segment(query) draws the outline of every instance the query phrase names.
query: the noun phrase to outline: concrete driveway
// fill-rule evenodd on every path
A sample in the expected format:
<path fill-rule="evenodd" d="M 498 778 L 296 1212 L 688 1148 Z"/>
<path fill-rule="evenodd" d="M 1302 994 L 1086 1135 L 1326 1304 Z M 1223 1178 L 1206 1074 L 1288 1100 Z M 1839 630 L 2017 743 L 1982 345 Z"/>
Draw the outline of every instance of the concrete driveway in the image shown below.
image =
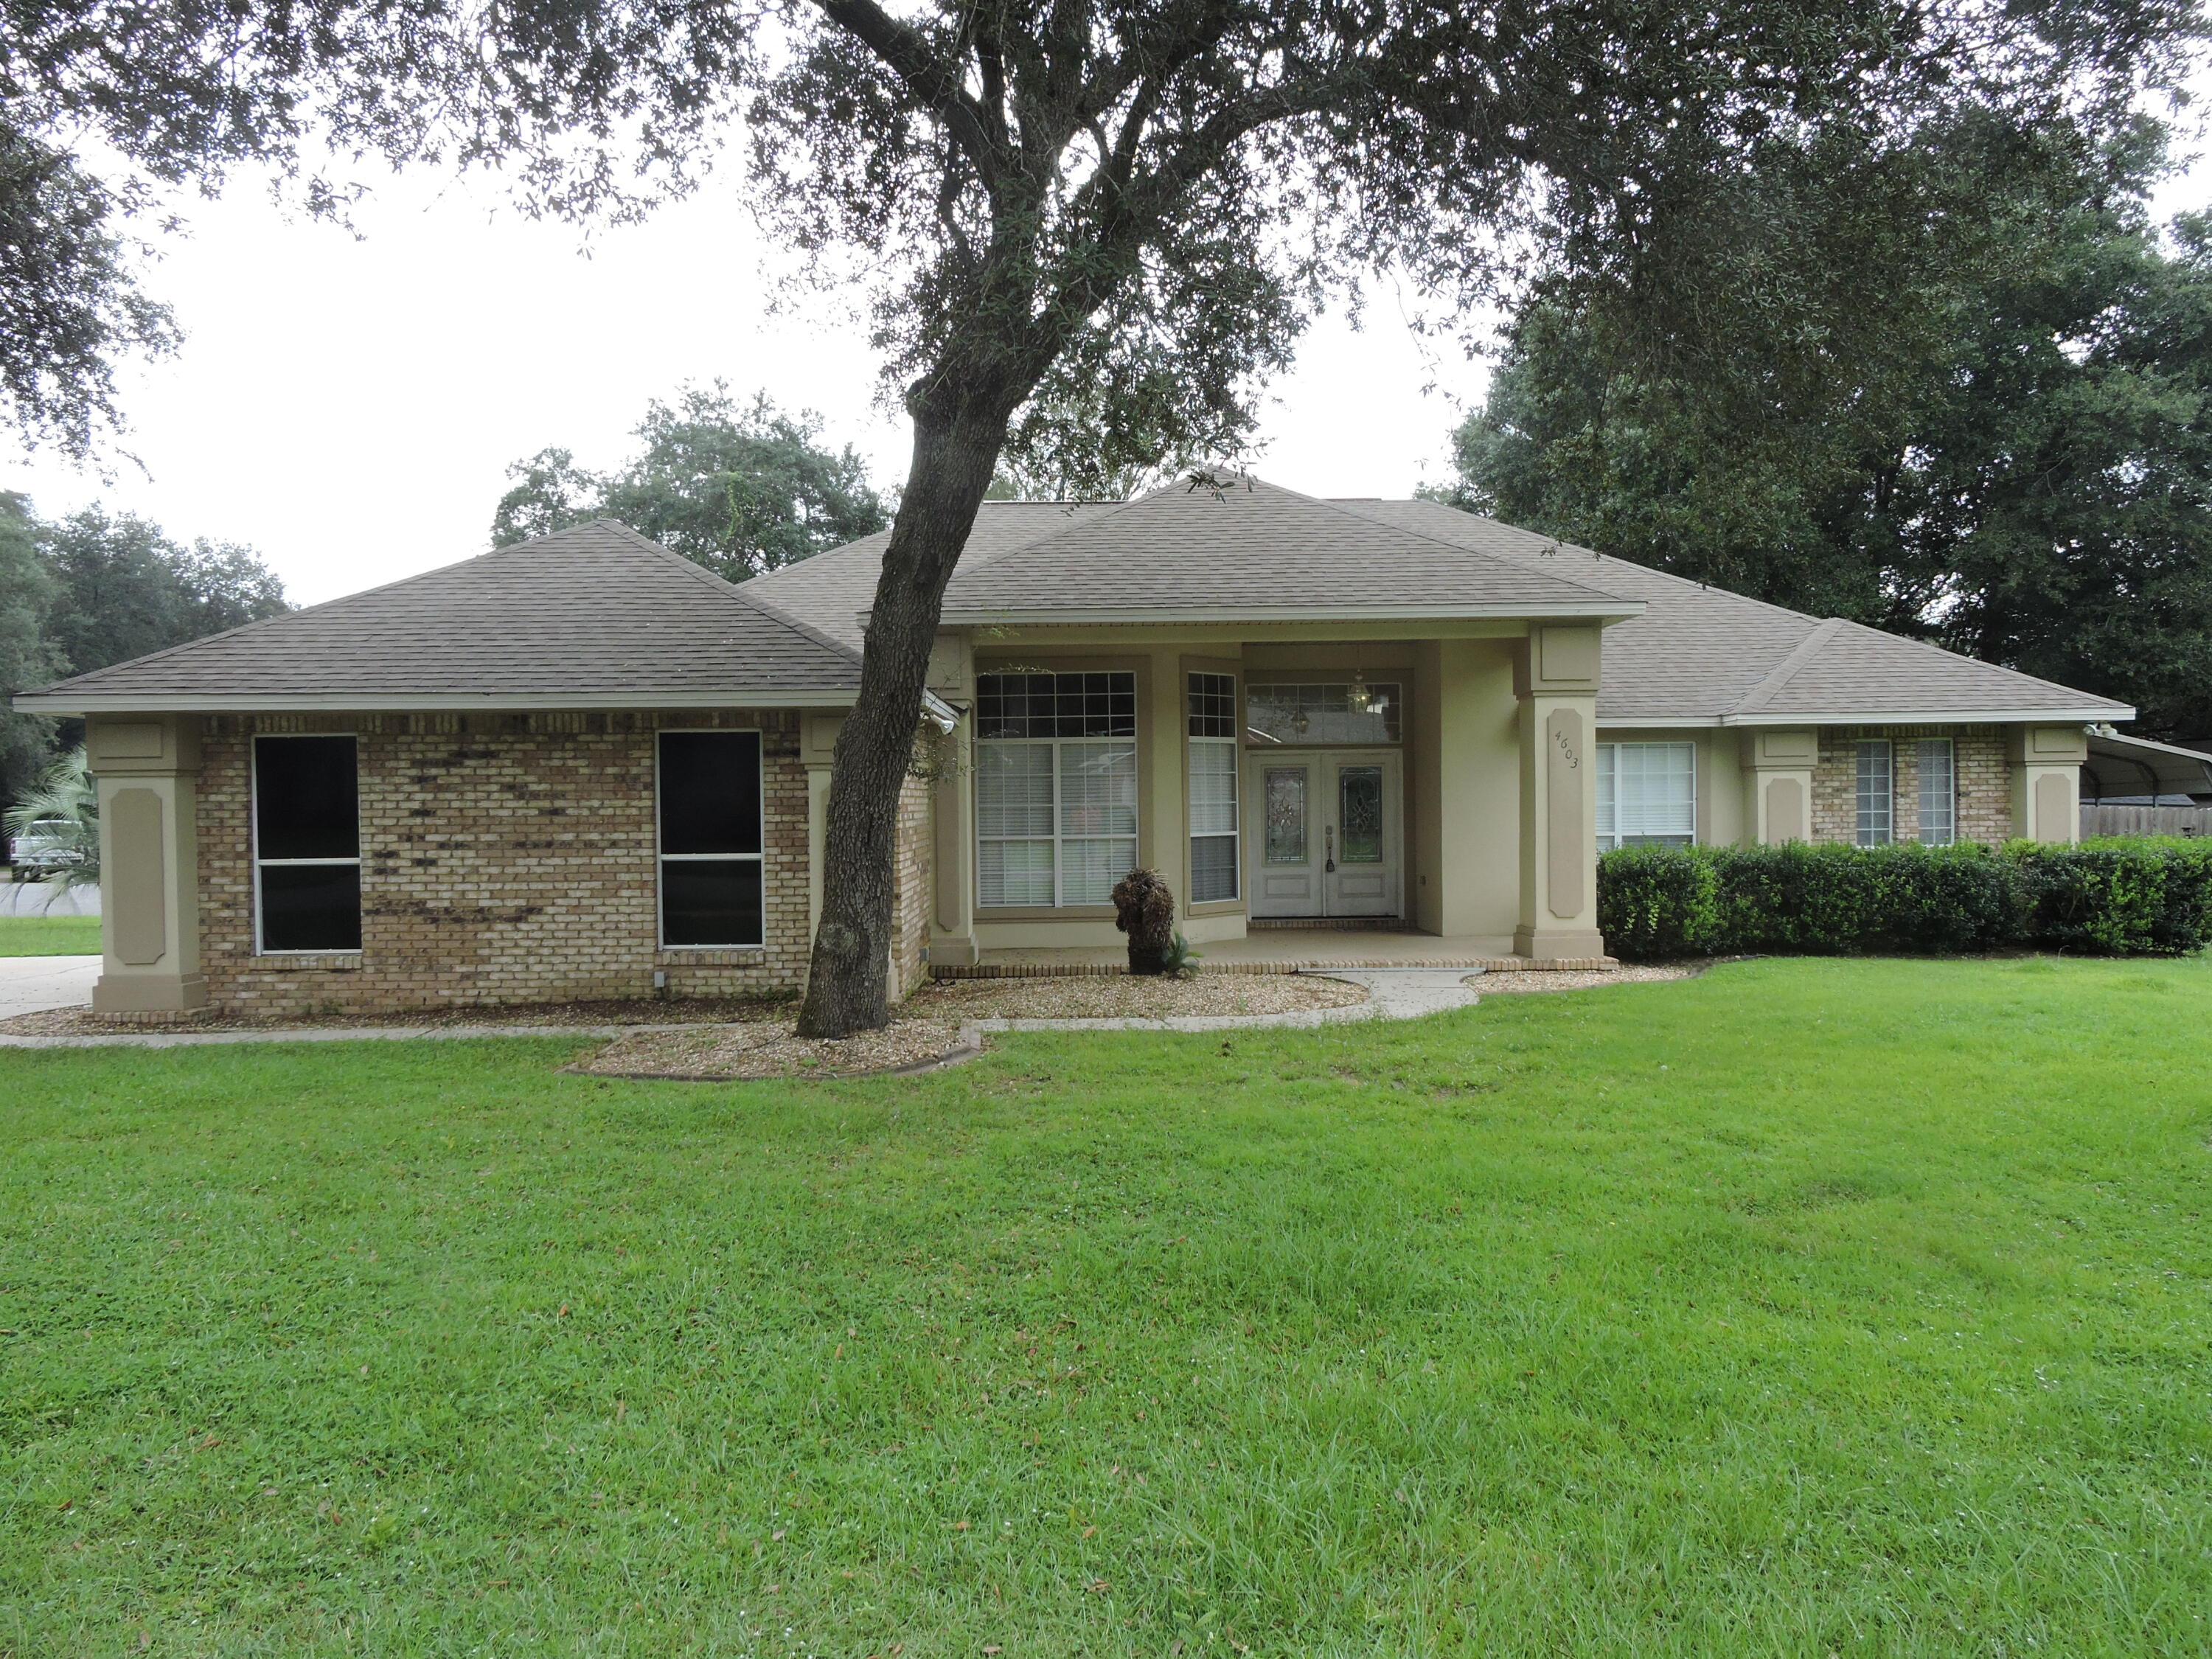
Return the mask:
<path fill-rule="evenodd" d="M 98 956 L 58 956 L 52 957 L 0 957 L 0 1018 L 52 1009 L 88 1005 L 94 983 L 100 973 L 102 958 Z"/>
<path fill-rule="evenodd" d="M 0 915 L 52 916 L 96 915 L 100 914 L 100 890 L 96 885 L 65 889 L 55 882 L 16 882 L 0 878 Z"/>

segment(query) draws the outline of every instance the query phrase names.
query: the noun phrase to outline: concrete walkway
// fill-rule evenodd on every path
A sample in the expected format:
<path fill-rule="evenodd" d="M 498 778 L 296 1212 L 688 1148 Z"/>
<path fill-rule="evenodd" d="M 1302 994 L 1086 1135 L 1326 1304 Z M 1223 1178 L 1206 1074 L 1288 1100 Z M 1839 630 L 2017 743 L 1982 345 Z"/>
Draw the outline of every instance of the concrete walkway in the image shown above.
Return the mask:
<path fill-rule="evenodd" d="M 47 957 L 0 957 L 0 1018 L 27 1013 L 86 1006 L 90 1001 L 94 982 L 99 975 L 103 958 L 98 956 L 54 956 Z"/>
<path fill-rule="evenodd" d="M 1297 1029 L 1376 1019 L 1405 1019 L 1474 1005 L 1479 994 L 1465 983 L 1467 969 L 1384 969 L 1334 972 L 1327 975 L 1367 987 L 1371 1000 L 1351 1006 L 1273 1014 L 1144 1018 L 980 1019 L 971 1028 L 979 1031 L 1124 1030 L 1212 1031 L 1277 1028 Z M 301 1027 L 222 1031 L 164 1030 L 94 1035 L 42 1036 L 0 1033 L 0 1048 L 54 1048 L 118 1047 L 165 1048 L 262 1042 L 424 1040 L 504 1037 L 611 1038 L 645 1031 L 708 1029 L 689 1024 L 548 1027 L 483 1024 L 439 1026 Z M 10 962 L 82 963 L 82 989 L 69 1000 L 34 1005 L 40 1007 L 77 1006 L 86 1000 L 100 962 L 96 958 L 0 958 L 0 975 Z M 13 1006 L 5 1002 L 6 984 L 0 981 L 0 1013 L 31 1012 L 33 1006 Z"/>

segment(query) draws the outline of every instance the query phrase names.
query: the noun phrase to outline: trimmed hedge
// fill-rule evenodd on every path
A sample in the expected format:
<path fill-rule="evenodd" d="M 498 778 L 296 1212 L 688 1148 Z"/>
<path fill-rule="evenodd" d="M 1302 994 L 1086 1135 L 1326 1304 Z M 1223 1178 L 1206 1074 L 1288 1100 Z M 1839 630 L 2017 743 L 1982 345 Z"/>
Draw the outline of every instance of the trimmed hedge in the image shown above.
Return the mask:
<path fill-rule="evenodd" d="M 2193 953 L 2212 944 L 2212 843 L 2107 841 L 2077 848 L 2016 842 L 2000 848 L 1899 845 L 1875 848 L 1800 843 L 1749 848 L 1631 848 L 1603 854 L 1598 866 L 1599 926 L 1614 955 L 1632 960 L 1715 954 L 1961 953 L 2018 946 L 2106 955 Z"/>

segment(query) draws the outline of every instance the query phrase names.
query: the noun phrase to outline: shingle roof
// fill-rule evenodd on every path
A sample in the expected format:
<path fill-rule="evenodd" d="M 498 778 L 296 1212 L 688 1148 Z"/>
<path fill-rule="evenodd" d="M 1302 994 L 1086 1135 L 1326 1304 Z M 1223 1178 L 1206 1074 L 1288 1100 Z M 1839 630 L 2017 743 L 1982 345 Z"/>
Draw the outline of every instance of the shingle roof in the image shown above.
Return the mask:
<path fill-rule="evenodd" d="M 857 651 L 862 645 L 862 619 L 870 609 L 889 533 L 887 530 L 755 578 L 744 585 L 746 591 L 809 623 Z M 1122 503 L 988 501 L 984 502 L 960 559 L 961 570 L 969 570 L 1059 531 L 1120 510 Z"/>
<path fill-rule="evenodd" d="M 860 678 L 855 651 L 617 523 L 602 519 L 374 589 L 79 676 L 16 700 L 20 707 L 58 712 L 137 708 L 593 707 L 849 702 Z"/>
<path fill-rule="evenodd" d="M 1446 538 L 1527 566 L 1554 570 L 1645 602 L 1644 614 L 1606 629 L 1597 718 L 1610 725 L 1812 720 L 2033 716 L 2117 720 L 2133 717 L 2124 704 L 1841 619 L 1817 618 L 1423 501 L 1342 502 L 1346 510 Z"/>
<path fill-rule="evenodd" d="M 1255 480 L 1237 479 L 1214 489 L 1178 482 L 1104 513 L 1085 514 L 1002 555 L 957 569 L 945 593 L 947 622 L 1154 615 L 1167 618 L 1255 620 L 1302 617 L 1633 614 L 1639 608 L 1584 574 L 1526 566 L 1460 539 L 1435 536 L 1419 525 L 1394 523 Z"/>

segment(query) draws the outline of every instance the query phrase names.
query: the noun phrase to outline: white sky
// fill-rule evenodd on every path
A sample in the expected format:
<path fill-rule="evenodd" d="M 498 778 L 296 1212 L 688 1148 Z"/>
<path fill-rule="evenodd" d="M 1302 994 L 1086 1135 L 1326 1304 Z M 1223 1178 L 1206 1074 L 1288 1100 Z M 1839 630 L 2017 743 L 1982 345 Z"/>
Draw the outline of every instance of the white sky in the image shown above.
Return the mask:
<path fill-rule="evenodd" d="M 496 186 L 410 175 L 386 182 L 356 218 L 365 236 L 283 216 L 244 182 L 221 203 L 190 205 L 190 234 L 168 240 L 148 286 L 173 307 L 187 337 L 176 357 L 126 369 L 119 388 L 140 469 L 122 462 L 107 482 L 47 456 L 0 455 L 0 489 L 21 489 L 49 517 L 99 501 L 147 516 L 180 540 L 202 536 L 251 544 L 281 575 L 295 601 L 313 603 L 483 551 L 507 464 L 558 444 L 592 467 L 618 462 L 648 398 L 720 375 L 741 396 L 763 388 L 784 406 L 819 410 L 831 444 L 854 443 L 880 483 L 903 477 L 906 434 L 875 403 L 875 365 L 860 330 L 826 306 L 805 316 L 771 313 L 750 221 L 725 196 L 707 195 L 665 209 L 643 226 L 596 232 L 589 258 L 574 227 L 531 223 L 501 209 Z M 1487 371 L 1451 343 L 1414 337 L 1388 292 L 1374 295 L 1363 332 L 1327 319 L 1304 341 L 1296 371 L 1273 388 L 1256 471 L 1286 486 L 1319 495 L 1401 496 L 1448 471 L 1449 431 L 1483 392 Z M 2202 165 L 2161 192 L 2160 215 L 2204 206 L 2212 169 Z"/>

